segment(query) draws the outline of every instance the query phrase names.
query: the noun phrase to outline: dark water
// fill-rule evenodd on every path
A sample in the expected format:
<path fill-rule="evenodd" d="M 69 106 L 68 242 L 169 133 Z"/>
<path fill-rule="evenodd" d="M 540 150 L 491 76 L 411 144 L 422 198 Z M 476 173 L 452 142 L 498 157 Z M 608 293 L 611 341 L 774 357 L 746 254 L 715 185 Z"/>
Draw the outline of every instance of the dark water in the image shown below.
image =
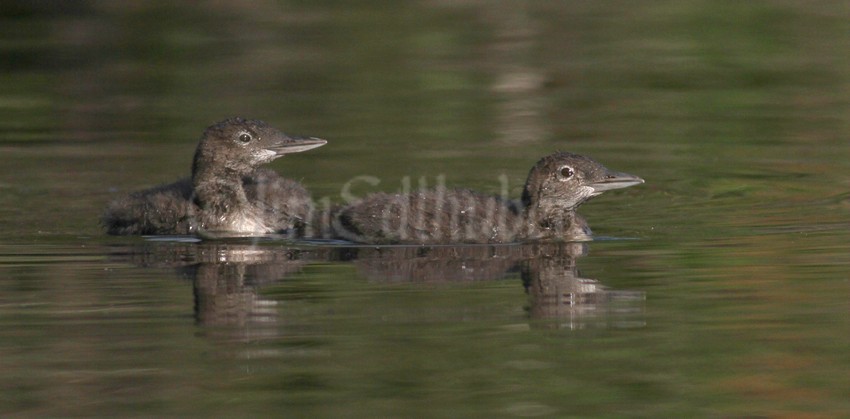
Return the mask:
<path fill-rule="evenodd" d="M 135 5 L 76 1 L 57 5 L 11 1 L 0 6 L 0 386 L 0 414 L 7 416 L 201 416 L 273 415 L 299 417 L 565 417 L 570 416 L 837 417 L 850 415 L 850 192 L 850 61 L 850 11 L 844 2 L 499 2 L 285 2 Z M 648 183 L 595 199 L 580 209 L 601 239 L 588 243 L 449 247 L 363 247 L 275 240 L 212 242 L 105 236 L 97 221 L 106 202 L 122 193 L 185 176 L 199 134 L 206 125 L 235 114 L 264 119 L 288 132 L 328 138 L 328 146 L 274 162 L 277 171 L 304 182 L 316 199 L 342 203 L 344 196 L 439 182 L 498 193 L 505 183 L 514 197 L 537 158 L 560 149 L 590 155 L 611 168 L 641 175 Z"/>

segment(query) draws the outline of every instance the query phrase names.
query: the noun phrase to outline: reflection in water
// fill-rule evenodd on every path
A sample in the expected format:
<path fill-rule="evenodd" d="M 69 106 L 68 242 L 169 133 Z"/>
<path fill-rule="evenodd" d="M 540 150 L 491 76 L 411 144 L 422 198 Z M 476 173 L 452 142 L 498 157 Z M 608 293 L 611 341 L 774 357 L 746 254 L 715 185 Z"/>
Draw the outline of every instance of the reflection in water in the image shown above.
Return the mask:
<path fill-rule="evenodd" d="M 580 329 L 592 326 L 597 327 L 638 327 L 644 324 L 641 318 L 645 293 L 641 291 L 611 291 L 597 280 L 580 277 L 575 260 L 587 253 L 587 245 L 583 243 L 563 243 L 543 246 L 535 246 L 534 257 L 527 258 L 523 263 L 522 272 L 523 283 L 530 297 L 529 313 L 533 319 L 555 319 L 559 321 L 559 326 L 574 329 Z"/>
<path fill-rule="evenodd" d="M 234 243 L 184 243 L 150 242 L 126 254 L 132 263 L 148 267 L 175 267 L 184 276 L 192 279 L 195 299 L 194 308 L 197 323 L 206 327 L 205 332 L 218 338 L 242 341 L 253 341 L 279 337 L 282 332 L 278 302 L 259 293 L 261 287 L 272 285 L 299 271 L 308 264 L 319 262 L 351 262 L 361 275 L 376 283 L 437 283 L 499 280 L 519 271 L 529 299 L 528 313 L 532 319 L 548 321 L 533 324 L 578 329 L 590 327 L 642 327 L 644 292 L 610 290 L 595 280 L 580 277 L 575 260 L 587 254 L 587 243 L 561 243 L 509 245 L 347 247 L 343 246 L 282 246 Z"/>
<path fill-rule="evenodd" d="M 517 264 L 516 246 L 472 246 L 400 247 L 389 246 L 385 247 L 354 248 L 353 261 L 362 275 L 374 281 L 389 282 L 457 282 L 494 280 L 502 278 Z"/>
<path fill-rule="evenodd" d="M 597 280 L 579 277 L 576 260 L 587 254 L 587 244 L 574 242 L 494 246 L 392 247 L 357 248 L 350 254 L 360 273 L 372 280 L 396 282 L 452 282 L 497 280 L 519 270 L 529 299 L 529 313 L 531 318 L 556 320 L 555 324 L 572 329 L 591 327 L 638 327 L 643 325 L 642 315 L 645 293 L 640 291 L 611 291 Z"/>
<path fill-rule="evenodd" d="M 212 245 L 200 253 L 202 257 L 189 273 L 193 281 L 195 304 L 195 314 L 198 324 L 208 326 L 232 326 L 225 328 L 209 328 L 211 332 L 225 330 L 231 333 L 229 337 L 249 341 L 277 337 L 278 310 L 277 301 L 262 297 L 258 292 L 260 286 L 278 281 L 301 269 L 305 263 L 297 258 L 297 254 L 289 251 L 273 251 L 249 245 Z"/>
<path fill-rule="evenodd" d="M 298 271 L 305 265 L 298 249 L 264 247 L 251 244 L 217 243 L 188 243 L 150 242 L 131 250 L 127 255 L 132 263 L 146 267 L 174 267 L 181 276 L 192 280 L 194 295 L 194 312 L 197 323 L 203 326 L 216 326 L 206 329 L 219 337 L 247 341 L 277 337 L 278 310 L 276 300 L 263 297 L 258 291 L 263 286 L 277 282 Z"/>

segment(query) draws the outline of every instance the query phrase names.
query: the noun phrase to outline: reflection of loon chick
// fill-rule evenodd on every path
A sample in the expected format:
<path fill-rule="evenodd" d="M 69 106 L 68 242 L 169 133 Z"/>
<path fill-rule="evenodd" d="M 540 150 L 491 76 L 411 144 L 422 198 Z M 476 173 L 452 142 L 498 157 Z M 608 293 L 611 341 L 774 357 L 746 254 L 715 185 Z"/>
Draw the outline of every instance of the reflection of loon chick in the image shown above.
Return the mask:
<path fill-rule="evenodd" d="M 589 158 L 571 153 L 561 152 L 544 157 L 530 170 L 520 203 L 467 190 L 424 190 L 407 195 L 378 193 L 342 209 L 335 220 L 334 230 L 338 237 L 359 242 L 374 243 L 493 243 L 540 239 L 562 239 L 566 240 L 587 239 L 590 232 L 585 221 L 575 213 L 576 208 L 588 199 L 608 190 L 622 188 L 643 183 L 641 178 L 625 173 L 613 172 Z"/>
<path fill-rule="evenodd" d="M 231 118 L 209 127 L 205 131 L 195 152 L 192 168 L 192 176 L 173 183 L 137 192 L 112 202 L 108 207 L 102 221 L 110 234 L 189 234 L 193 233 L 246 235 L 283 232 L 296 228 L 310 215 L 311 205 L 309 193 L 298 182 L 280 177 L 273 170 L 257 168 L 286 154 L 306 151 L 326 144 L 325 139 L 290 137 L 261 121 Z"/>

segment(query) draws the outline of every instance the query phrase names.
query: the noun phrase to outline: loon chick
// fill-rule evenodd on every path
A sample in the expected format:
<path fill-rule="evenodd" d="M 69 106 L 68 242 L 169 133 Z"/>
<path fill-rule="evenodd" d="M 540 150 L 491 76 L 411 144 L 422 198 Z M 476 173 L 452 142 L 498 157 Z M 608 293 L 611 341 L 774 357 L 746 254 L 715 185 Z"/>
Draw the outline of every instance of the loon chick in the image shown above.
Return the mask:
<path fill-rule="evenodd" d="M 408 194 L 374 193 L 340 210 L 334 221 L 333 230 L 335 237 L 357 242 L 379 244 L 405 243 L 426 244 L 455 243 L 499 243 L 540 239 L 581 240 L 589 238 L 590 231 L 585 220 L 574 212 L 583 202 L 608 190 L 623 188 L 643 183 L 644 179 L 625 173 L 613 172 L 588 157 L 565 152 L 559 152 L 543 158 L 530 170 L 520 202 L 464 189 L 446 189 L 424 190 Z"/>
<path fill-rule="evenodd" d="M 301 227 L 311 214 L 312 206 L 309 193 L 299 182 L 280 177 L 274 170 L 257 168 L 286 154 L 306 151 L 326 144 L 325 140 L 317 138 L 290 137 L 260 120 L 249 120 L 237 117 L 222 121 L 207 128 L 201 138 L 194 156 L 191 176 L 172 183 L 133 193 L 111 202 L 101 220 L 109 234 L 128 235 L 197 234 L 210 236 L 223 235 L 251 235 L 290 232 Z"/>

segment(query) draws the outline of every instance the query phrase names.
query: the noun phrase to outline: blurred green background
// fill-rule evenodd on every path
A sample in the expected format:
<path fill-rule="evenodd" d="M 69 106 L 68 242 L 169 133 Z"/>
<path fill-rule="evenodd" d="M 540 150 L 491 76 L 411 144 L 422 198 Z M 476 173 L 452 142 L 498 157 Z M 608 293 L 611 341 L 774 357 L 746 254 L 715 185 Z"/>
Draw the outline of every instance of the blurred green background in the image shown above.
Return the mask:
<path fill-rule="evenodd" d="M 0 3 L 0 361 L 0 414 L 23 416 L 175 416 L 212 415 L 492 417 L 646 416 L 743 417 L 838 417 L 850 414 L 848 311 L 850 183 L 850 9 L 846 1 L 371 1 L 143 2 L 10 0 Z M 151 244 L 140 238 L 106 238 L 97 222 L 104 205 L 117 195 L 188 175 L 192 152 L 205 126 L 233 115 L 262 119 L 289 133 L 327 138 L 328 146 L 274 162 L 281 174 L 301 180 L 317 198 L 339 202 L 342 186 L 359 175 L 377 176 L 380 185 L 359 184 L 354 193 L 399 190 L 405 178 L 433 183 L 443 174 L 448 184 L 498 193 L 503 174 L 516 198 L 529 168 L 542 156 L 560 149 L 590 155 L 610 168 L 640 175 L 647 184 L 599 197 L 579 210 L 601 237 L 577 263 L 583 274 L 613 288 L 645 291 L 647 300 L 635 328 L 538 323 L 525 312 L 528 301 L 515 270 L 505 280 L 446 284 L 380 283 L 342 260 L 313 263 L 259 293 L 276 304 L 272 338 L 222 338 L 192 317 L 194 288 L 159 260 L 131 263 L 114 258 Z"/>

